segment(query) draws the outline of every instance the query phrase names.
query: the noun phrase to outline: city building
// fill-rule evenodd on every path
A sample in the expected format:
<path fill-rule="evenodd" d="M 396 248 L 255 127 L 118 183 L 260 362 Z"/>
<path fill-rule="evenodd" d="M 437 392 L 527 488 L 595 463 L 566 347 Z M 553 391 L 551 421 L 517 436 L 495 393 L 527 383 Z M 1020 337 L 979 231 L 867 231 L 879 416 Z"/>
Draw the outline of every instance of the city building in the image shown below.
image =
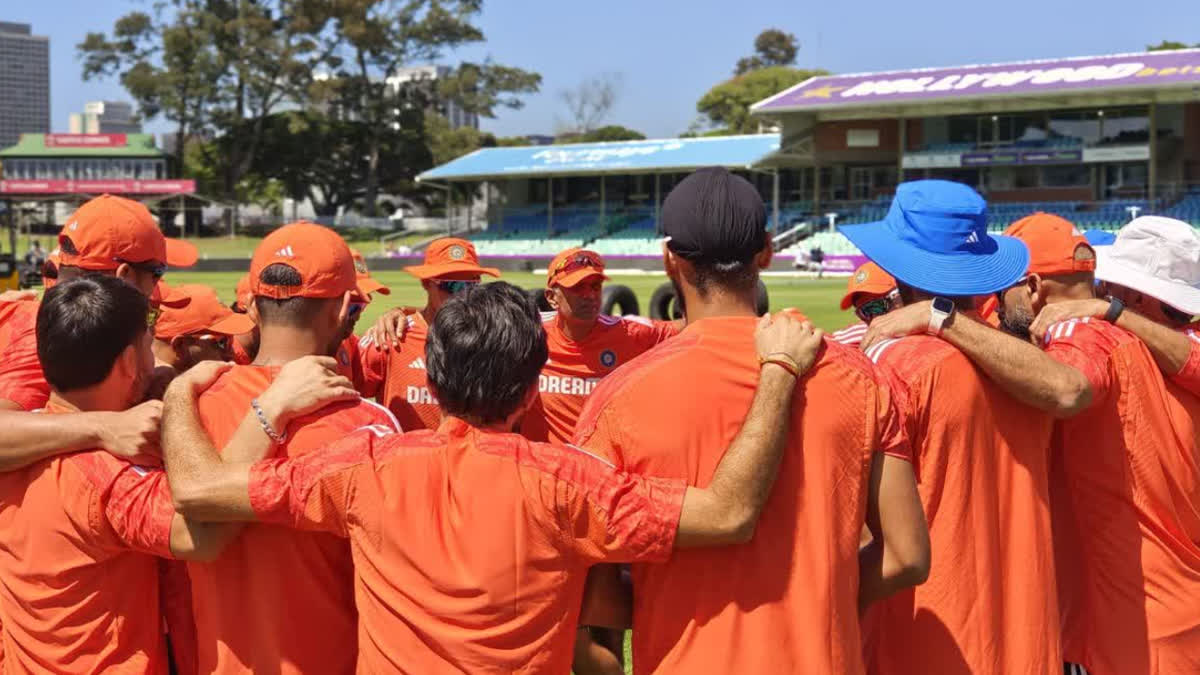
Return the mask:
<path fill-rule="evenodd" d="M 133 105 L 125 102 L 111 101 L 94 101 L 86 103 L 82 113 L 72 113 L 69 118 L 69 130 L 71 134 L 137 134 L 143 132 L 140 120 L 136 117 Z"/>
<path fill-rule="evenodd" d="M 437 65 L 427 65 L 401 68 L 393 75 L 383 80 L 393 93 L 397 93 L 406 84 L 417 81 L 435 81 L 449 75 L 451 71 L 450 67 Z M 453 129 L 464 127 L 479 129 L 479 115 L 467 111 L 453 101 L 441 100 L 433 103 L 429 108 L 446 117 Z M 339 104 L 319 106 L 323 113 L 340 118 L 346 115 Z M 314 73 L 314 79 L 318 81 L 329 80 L 336 76 L 326 72 Z M 399 114 L 399 108 L 394 111 Z"/>
<path fill-rule="evenodd" d="M 32 35 L 31 25 L 6 22 L 0 22 L 0 148 L 16 145 L 22 133 L 47 133 L 50 129 L 49 46 L 48 37 Z"/>

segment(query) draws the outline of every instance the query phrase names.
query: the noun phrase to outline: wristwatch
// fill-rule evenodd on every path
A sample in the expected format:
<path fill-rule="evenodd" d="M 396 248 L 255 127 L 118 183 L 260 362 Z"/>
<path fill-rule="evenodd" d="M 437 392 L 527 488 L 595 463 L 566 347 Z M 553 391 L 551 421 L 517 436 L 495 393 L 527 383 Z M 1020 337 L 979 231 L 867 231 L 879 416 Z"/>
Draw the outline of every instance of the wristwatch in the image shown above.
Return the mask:
<path fill-rule="evenodd" d="M 931 305 L 931 312 L 929 322 L 926 333 L 935 336 L 940 336 L 946 321 L 955 313 L 955 306 L 952 300 L 948 298 L 939 296 L 933 298 Z"/>
<path fill-rule="evenodd" d="M 1108 296 L 1109 306 L 1103 318 L 1106 322 L 1115 323 L 1125 309 L 1124 303 L 1116 297 Z"/>

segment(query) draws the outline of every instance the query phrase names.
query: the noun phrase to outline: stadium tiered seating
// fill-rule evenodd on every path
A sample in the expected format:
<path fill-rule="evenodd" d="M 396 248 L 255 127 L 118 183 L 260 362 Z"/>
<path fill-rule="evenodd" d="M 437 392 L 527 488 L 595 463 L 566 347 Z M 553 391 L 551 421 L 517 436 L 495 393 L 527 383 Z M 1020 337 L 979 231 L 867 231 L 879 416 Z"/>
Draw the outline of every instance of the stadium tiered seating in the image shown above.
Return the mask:
<path fill-rule="evenodd" d="M 1191 223 L 1194 227 L 1200 227 L 1200 187 L 1194 187 L 1180 200 L 1166 210 L 1164 215 Z"/>

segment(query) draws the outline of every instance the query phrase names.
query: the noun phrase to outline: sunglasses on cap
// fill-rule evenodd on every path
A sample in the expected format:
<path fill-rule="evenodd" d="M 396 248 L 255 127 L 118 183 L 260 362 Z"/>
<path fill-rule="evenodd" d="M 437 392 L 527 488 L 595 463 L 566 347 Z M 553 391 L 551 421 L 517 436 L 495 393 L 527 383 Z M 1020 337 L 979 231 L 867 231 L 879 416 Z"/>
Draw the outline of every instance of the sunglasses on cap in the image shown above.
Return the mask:
<path fill-rule="evenodd" d="M 119 258 L 115 258 L 116 262 L 125 264 L 134 269 L 151 274 L 156 280 L 160 279 L 164 276 L 168 266 L 164 263 L 153 261 L 134 262 Z"/>
<path fill-rule="evenodd" d="M 892 310 L 899 295 L 898 290 L 893 290 L 884 296 L 872 299 L 863 303 L 855 308 L 855 313 L 859 318 L 865 322 L 869 322 L 873 318 L 886 314 Z"/>
<path fill-rule="evenodd" d="M 453 295 L 477 286 L 480 282 L 475 280 L 441 280 L 437 282 L 437 287 L 444 292 Z"/>
<path fill-rule="evenodd" d="M 580 253 L 568 258 L 560 261 L 553 271 L 554 275 L 571 272 L 585 268 L 593 268 L 598 269 L 602 268 L 602 264 L 599 259 L 592 255 L 585 253 Z"/>

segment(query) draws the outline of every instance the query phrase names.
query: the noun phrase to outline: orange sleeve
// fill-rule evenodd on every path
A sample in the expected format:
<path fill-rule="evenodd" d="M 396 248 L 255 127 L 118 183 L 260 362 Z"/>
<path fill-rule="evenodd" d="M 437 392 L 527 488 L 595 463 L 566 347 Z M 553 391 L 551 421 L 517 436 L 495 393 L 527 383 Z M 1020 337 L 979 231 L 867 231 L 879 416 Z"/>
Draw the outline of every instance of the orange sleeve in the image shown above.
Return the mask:
<path fill-rule="evenodd" d="M 540 454 L 539 463 L 548 469 L 542 471 L 542 492 L 554 495 L 555 513 L 568 549 L 589 563 L 653 562 L 666 561 L 673 549 L 686 487 L 683 482 L 621 472 L 603 459 L 577 447 L 536 444 L 534 451 Z"/>
<path fill-rule="evenodd" d="M 573 441 L 575 445 L 611 462 L 618 468 L 622 468 L 624 464 L 620 435 L 621 425 L 612 423 L 611 419 L 614 414 L 608 404 L 610 386 L 606 388 L 603 380 L 586 402 L 576 426 Z"/>
<path fill-rule="evenodd" d="M 659 343 L 677 335 L 679 331 L 676 326 L 675 322 L 671 321 L 654 320 L 652 323 L 652 328 L 654 332 L 654 344 Z"/>
<path fill-rule="evenodd" d="M 1099 401 L 1106 397 L 1112 386 L 1112 377 L 1109 365 L 1109 352 L 1104 347 L 1094 329 L 1083 322 L 1061 322 L 1048 327 L 1045 339 L 1045 352 L 1059 362 L 1074 368 L 1085 375 L 1091 387 L 1094 401 Z"/>
<path fill-rule="evenodd" d="M 374 343 L 369 341 L 365 337 L 359 341 L 356 368 L 358 378 L 355 384 L 359 389 L 359 393 L 364 397 L 370 398 L 378 395 L 382 384 L 386 379 L 389 355 Z"/>
<path fill-rule="evenodd" d="M 1200 396 L 1200 335 L 1193 328 L 1188 328 L 1183 332 L 1189 339 L 1190 351 L 1187 359 L 1180 371 L 1170 377 L 1173 382 L 1191 393 Z"/>
<path fill-rule="evenodd" d="M 49 386 L 45 379 L 37 353 L 36 330 L 36 312 L 23 311 L 10 317 L 11 324 L 8 342 L 0 353 L 0 398 L 12 401 L 28 412 L 44 406 L 49 397 Z"/>
<path fill-rule="evenodd" d="M 906 433 L 901 411 L 893 399 L 890 388 L 881 382 L 878 386 L 878 394 L 876 398 L 876 410 L 878 429 L 878 439 L 875 451 L 912 462 L 913 458 L 912 450 Z"/>
<path fill-rule="evenodd" d="M 324 531 L 348 537 L 348 524 L 356 475 L 360 467 L 367 466 L 377 440 L 397 435 L 377 426 L 371 426 L 355 432 L 339 441 L 318 450 L 291 457 L 264 460 L 251 467 L 249 490 L 251 505 L 260 520 L 310 530 Z"/>
<path fill-rule="evenodd" d="M 161 557 L 171 558 L 170 543 L 171 525 L 176 513 L 169 490 L 166 474 L 163 470 L 133 465 L 101 452 L 89 452 L 71 457 L 97 487 L 107 483 L 107 489 L 98 490 L 101 510 L 105 523 L 121 542 L 130 549 Z"/>

